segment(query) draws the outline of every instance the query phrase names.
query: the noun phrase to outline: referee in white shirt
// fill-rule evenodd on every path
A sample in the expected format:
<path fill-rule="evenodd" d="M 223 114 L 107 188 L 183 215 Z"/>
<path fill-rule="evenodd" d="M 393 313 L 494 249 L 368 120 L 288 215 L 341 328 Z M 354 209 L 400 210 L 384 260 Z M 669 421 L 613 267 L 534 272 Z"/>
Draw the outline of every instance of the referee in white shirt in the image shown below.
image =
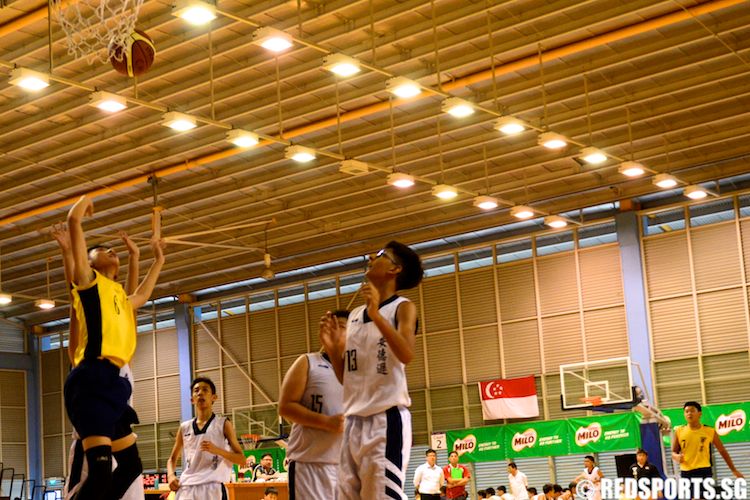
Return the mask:
<path fill-rule="evenodd" d="M 414 476 L 414 485 L 419 493 L 422 500 L 440 500 L 440 490 L 444 483 L 443 469 L 436 465 L 437 456 L 436 451 L 432 449 L 426 450 L 426 463 L 419 466 L 416 470 Z"/>

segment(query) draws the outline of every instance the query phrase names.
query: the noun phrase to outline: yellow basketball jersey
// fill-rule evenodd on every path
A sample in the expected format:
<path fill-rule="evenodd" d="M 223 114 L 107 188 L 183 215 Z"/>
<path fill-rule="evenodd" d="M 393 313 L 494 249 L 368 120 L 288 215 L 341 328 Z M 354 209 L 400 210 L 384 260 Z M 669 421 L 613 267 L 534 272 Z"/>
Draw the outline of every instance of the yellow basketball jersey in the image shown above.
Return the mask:
<path fill-rule="evenodd" d="M 128 363 L 135 352 L 136 340 L 136 326 L 131 304 L 125 291 L 120 284 L 94 271 L 95 277 L 88 287 L 83 288 L 74 286 L 72 292 L 74 307 L 78 321 L 79 340 L 74 359 L 75 367 L 84 359 L 107 359 L 119 367 Z"/>
<path fill-rule="evenodd" d="M 711 467 L 710 456 L 710 446 L 713 440 L 715 432 L 714 428 L 709 426 L 704 425 L 698 429 L 692 429 L 687 425 L 676 427 L 675 433 L 680 445 L 683 456 L 683 460 L 680 466 L 681 470 L 688 471 L 700 468 L 704 468 Z"/>

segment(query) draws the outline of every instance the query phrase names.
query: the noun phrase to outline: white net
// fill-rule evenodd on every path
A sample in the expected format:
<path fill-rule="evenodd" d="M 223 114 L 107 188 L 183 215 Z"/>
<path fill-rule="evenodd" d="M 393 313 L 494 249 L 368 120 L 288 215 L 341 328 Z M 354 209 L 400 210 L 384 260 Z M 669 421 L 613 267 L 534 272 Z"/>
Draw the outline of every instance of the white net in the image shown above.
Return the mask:
<path fill-rule="evenodd" d="M 66 36 L 68 47 L 68 53 L 75 58 L 85 57 L 90 64 L 97 60 L 106 62 L 113 57 L 119 61 L 124 57 L 124 51 L 117 48 L 128 46 L 126 40 L 134 30 L 140 8 L 144 0 L 52 0 L 54 13 Z"/>

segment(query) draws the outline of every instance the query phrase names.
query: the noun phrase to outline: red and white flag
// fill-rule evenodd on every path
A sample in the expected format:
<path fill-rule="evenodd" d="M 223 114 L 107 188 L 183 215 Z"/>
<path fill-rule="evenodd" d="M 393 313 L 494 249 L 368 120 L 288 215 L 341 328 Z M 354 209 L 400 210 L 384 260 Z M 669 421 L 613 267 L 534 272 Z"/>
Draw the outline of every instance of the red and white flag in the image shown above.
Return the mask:
<path fill-rule="evenodd" d="M 531 376 L 512 379 L 501 379 L 484 382 L 479 382 L 479 390 L 482 404 L 483 420 L 493 420 L 507 418 L 527 418 L 539 416 L 538 400 L 536 394 L 535 377 Z"/>

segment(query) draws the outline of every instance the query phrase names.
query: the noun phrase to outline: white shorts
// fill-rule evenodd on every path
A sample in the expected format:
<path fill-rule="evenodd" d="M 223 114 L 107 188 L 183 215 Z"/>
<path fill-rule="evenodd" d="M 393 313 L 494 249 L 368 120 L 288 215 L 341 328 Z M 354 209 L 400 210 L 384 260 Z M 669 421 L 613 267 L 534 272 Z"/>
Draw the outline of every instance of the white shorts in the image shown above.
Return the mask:
<path fill-rule="evenodd" d="M 337 498 L 336 490 L 337 484 L 337 477 L 339 468 L 338 464 L 325 464 L 290 461 L 288 468 L 288 474 L 289 500 L 306 500 L 311 499 L 332 500 Z"/>
<path fill-rule="evenodd" d="M 74 439 L 71 445 L 68 459 L 69 469 L 63 492 L 63 497 L 67 500 L 76 494 L 87 477 L 88 468 L 82 445 L 78 439 Z M 145 498 L 142 475 L 138 475 L 125 493 L 120 500 L 144 500 Z M 113 471 L 116 467 L 117 463 L 113 456 Z M 78 437 L 74 433 L 74 438 Z"/>
<path fill-rule="evenodd" d="M 338 500 L 367 500 L 392 498 L 398 500 L 408 500 L 404 492 L 406 473 L 412 442 L 411 415 L 406 407 L 393 407 L 382 413 L 366 417 L 346 416 L 338 479 Z"/>
<path fill-rule="evenodd" d="M 227 495 L 223 484 L 214 482 L 197 485 L 181 486 L 176 493 L 175 500 L 227 500 Z"/>

